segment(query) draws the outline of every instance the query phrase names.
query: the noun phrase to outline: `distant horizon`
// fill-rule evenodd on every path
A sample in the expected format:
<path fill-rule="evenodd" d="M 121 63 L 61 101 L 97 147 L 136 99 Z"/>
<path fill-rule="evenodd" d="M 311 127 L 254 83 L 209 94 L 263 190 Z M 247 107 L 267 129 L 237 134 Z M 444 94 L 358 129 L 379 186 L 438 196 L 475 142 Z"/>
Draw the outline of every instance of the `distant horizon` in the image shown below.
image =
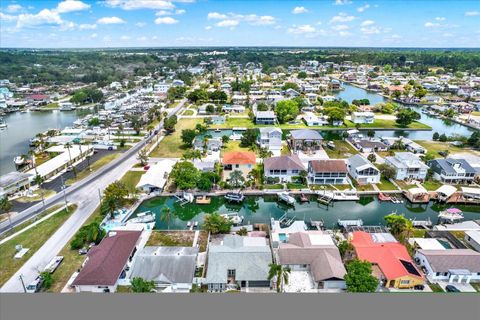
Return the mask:
<path fill-rule="evenodd" d="M 232 45 L 214 45 L 207 46 L 197 45 L 193 45 L 189 46 L 134 46 L 102 47 L 0 47 L 0 51 L 15 50 L 103 50 L 108 49 L 106 50 L 149 49 L 257 49 L 255 48 L 264 49 L 342 49 L 392 49 L 407 50 L 411 49 L 432 50 L 467 50 L 480 51 L 480 47 L 407 47 L 409 46 L 401 47 L 389 47 L 385 46 L 383 47 L 361 46 L 258 46 L 240 45 L 236 46 Z"/>
<path fill-rule="evenodd" d="M 39 1 L 28 0 L 1 0 L 0 5 L 0 30 L 2 37 L 0 48 L 69 49 L 96 48 L 207 47 L 308 47 L 413 48 L 480 48 L 480 0 L 450 1 L 417 0 L 408 5 L 401 1 L 381 0 L 262 1 L 196 0 L 60 0 Z"/>

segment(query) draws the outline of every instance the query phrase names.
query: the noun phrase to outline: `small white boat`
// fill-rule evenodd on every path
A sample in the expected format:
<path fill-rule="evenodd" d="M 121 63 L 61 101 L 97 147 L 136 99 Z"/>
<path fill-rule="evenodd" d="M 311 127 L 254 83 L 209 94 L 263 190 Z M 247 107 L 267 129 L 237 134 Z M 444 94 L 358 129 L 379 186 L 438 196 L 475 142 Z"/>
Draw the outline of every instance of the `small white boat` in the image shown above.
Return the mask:
<path fill-rule="evenodd" d="M 190 228 L 192 224 L 192 222 L 190 221 L 187 222 L 187 227 Z"/>
<path fill-rule="evenodd" d="M 335 145 L 333 141 L 329 141 L 327 144 L 328 147 L 332 149 L 335 149 Z"/>
<path fill-rule="evenodd" d="M 464 218 L 463 214 L 461 210 L 456 208 L 450 208 L 439 212 L 438 216 L 440 220 L 450 223 L 453 223 L 454 221 L 461 220 Z"/>
<path fill-rule="evenodd" d="M 7 126 L 7 125 L 4 119 L 0 117 L 0 128 L 6 128 Z"/>
<path fill-rule="evenodd" d="M 287 192 L 280 192 L 277 194 L 279 199 L 285 202 L 290 205 L 296 204 L 295 203 L 296 201 L 294 197 L 290 196 Z"/>
<path fill-rule="evenodd" d="M 226 200 L 231 201 L 237 202 L 241 202 L 243 201 L 245 196 L 241 193 L 236 193 L 230 192 L 232 193 L 227 193 L 224 197 Z"/>
<path fill-rule="evenodd" d="M 18 157 L 15 157 L 13 161 L 14 161 L 15 165 L 20 166 L 24 164 L 25 163 L 25 159 L 21 156 L 16 156 Z"/>
<path fill-rule="evenodd" d="M 128 223 L 147 223 L 154 222 L 155 220 L 155 213 L 153 213 L 149 211 L 145 212 L 138 213 L 136 217 L 131 219 L 126 222 Z"/>
<path fill-rule="evenodd" d="M 226 214 L 222 214 L 222 216 L 230 220 L 234 225 L 238 225 L 242 223 L 244 219 L 244 217 L 236 214 L 232 215 Z"/>

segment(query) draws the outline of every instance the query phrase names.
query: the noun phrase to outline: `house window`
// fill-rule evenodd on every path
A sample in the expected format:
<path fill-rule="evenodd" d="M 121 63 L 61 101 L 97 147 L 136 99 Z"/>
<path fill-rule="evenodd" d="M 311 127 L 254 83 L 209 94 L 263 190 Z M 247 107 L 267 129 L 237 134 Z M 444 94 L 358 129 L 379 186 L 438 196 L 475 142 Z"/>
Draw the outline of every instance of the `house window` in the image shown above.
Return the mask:
<path fill-rule="evenodd" d="M 401 280 L 400 283 L 402 285 L 408 285 L 410 282 L 410 280 Z"/>
<path fill-rule="evenodd" d="M 236 271 L 235 273 L 235 269 L 228 269 L 227 272 L 227 276 L 230 277 L 235 277 Z"/>
<path fill-rule="evenodd" d="M 299 172 L 299 170 L 292 170 L 292 174 L 298 174 Z"/>
<path fill-rule="evenodd" d="M 237 164 L 236 163 L 235 168 L 239 168 L 239 164 Z"/>
<path fill-rule="evenodd" d="M 440 272 L 436 272 L 436 276 L 440 276 L 441 273 Z"/>
<path fill-rule="evenodd" d="M 443 275 L 444 276 L 448 276 L 448 272 L 444 272 Z"/>

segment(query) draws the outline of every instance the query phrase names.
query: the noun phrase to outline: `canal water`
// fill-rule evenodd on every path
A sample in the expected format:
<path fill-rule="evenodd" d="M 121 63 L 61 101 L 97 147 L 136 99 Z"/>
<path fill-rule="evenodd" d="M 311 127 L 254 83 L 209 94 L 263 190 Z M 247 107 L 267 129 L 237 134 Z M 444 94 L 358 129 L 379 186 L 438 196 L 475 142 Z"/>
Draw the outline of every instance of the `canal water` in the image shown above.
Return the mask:
<path fill-rule="evenodd" d="M 431 140 L 434 131 L 440 134 L 450 135 L 455 134 L 466 136 L 470 136 L 475 130 L 452 121 L 441 119 L 427 115 L 428 114 L 421 113 L 421 108 L 416 106 L 411 107 L 421 114 L 421 118 L 419 121 L 432 127 L 432 131 L 406 131 L 402 130 L 388 131 L 377 131 L 376 136 L 402 136 L 414 140 Z M 339 92 L 334 96 L 347 101 L 350 103 L 355 99 L 369 99 L 371 105 L 387 101 L 387 99 L 380 95 L 354 86 L 346 83 L 341 84 L 346 89 Z"/>
<path fill-rule="evenodd" d="M 64 127 L 72 125 L 75 120 L 89 112 L 88 110 L 76 111 L 56 111 L 28 112 L 22 113 L 18 112 L 5 115 L 3 117 L 9 127 L 0 130 L 0 175 L 16 170 L 13 162 L 13 158 L 18 155 L 27 154 L 29 147 L 29 140 L 37 134 L 45 131 L 49 129 L 63 129 Z"/>
<path fill-rule="evenodd" d="M 286 213 L 288 217 L 306 221 L 315 220 L 323 220 L 327 228 L 335 227 L 338 219 L 362 219 L 365 225 L 384 225 L 384 216 L 394 212 L 402 214 L 411 219 L 423 220 L 430 218 L 433 223 L 437 222 L 438 212 L 447 206 L 432 203 L 426 204 L 412 204 L 407 201 L 402 204 L 394 204 L 390 202 L 381 202 L 375 197 L 362 197 L 360 201 L 342 201 L 334 202 L 333 206 L 327 207 L 314 201 L 302 204 L 298 203 L 293 206 L 288 206 L 278 202 L 276 196 L 254 197 L 248 196 L 242 204 L 232 204 L 225 201 L 223 197 L 212 197 L 212 202 L 208 205 L 185 204 L 182 208 L 174 197 L 159 197 L 148 200 L 142 203 L 133 215 L 139 212 L 150 211 L 156 213 L 156 228 L 163 230 L 169 228 L 174 230 L 187 228 L 187 221 L 198 221 L 201 226 L 205 214 L 217 212 L 221 214 L 237 214 L 244 217 L 244 224 L 257 223 L 269 223 L 271 218 L 278 219 Z M 455 206 L 463 210 L 466 220 L 480 219 L 480 206 Z M 175 215 L 168 224 L 161 220 L 162 210 L 165 206 L 169 207 Z"/>

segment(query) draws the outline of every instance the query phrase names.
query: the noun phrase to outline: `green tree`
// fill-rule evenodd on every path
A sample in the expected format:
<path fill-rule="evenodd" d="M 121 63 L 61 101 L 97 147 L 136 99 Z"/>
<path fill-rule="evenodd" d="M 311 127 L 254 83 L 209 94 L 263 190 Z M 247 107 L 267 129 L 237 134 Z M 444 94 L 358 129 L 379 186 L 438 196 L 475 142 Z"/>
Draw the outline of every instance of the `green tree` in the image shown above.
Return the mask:
<path fill-rule="evenodd" d="M 361 261 L 356 259 L 347 264 L 347 273 L 344 278 L 347 286 L 347 292 L 375 292 L 378 286 L 379 282 L 377 278 L 372 275 L 372 266 L 370 262 L 366 261 Z"/>
<path fill-rule="evenodd" d="M 148 163 L 148 158 L 149 160 L 148 153 L 148 152 L 146 148 L 144 148 L 140 150 L 137 155 L 137 160 L 139 160 L 141 165 L 142 166 L 146 166 Z"/>
<path fill-rule="evenodd" d="M 375 163 L 376 161 L 376 155 L 374 153 L 370 153 L 372 154 L 369 154 L 367 158 L 370 162 Z"/>
<path fill-rule="evenodd" d="M 370 129 L 370 130 L 367 131 L 367 135 L 369 138 L 373 138 L 375 135 L 375 131 Z"/>
<path fill-rule="evenodd" d="M 48 289 L 52 286 L 53 282 L 53 278 L 49 271 L 45 271 L 40 273 L 40 277 L 41 277 L 43 281 L 42 284 L 42 288 L 44 289 Z"/>
<path fill-rule="evenodd" d="M 225 145 L 226 144 L 230 141 L 230 137 L 227 135 L 223 135 L 221 139 L 222 139 L 222 143 Z"/>
<path fill-rule="evenodd" d="M 391 166 L 387 164 L 383 163 L 378 165 L 377 166 L 377 167 L 385 179 L 392 179 L 394 178 L 396 174 L 396 169 Z"/>
<path fill-rule="evenodd" d="M 420 115 L 419 113 L 409 108 L 403 108 L 397 113 L 396 118 L 396 122 L 401 126 L 406 127 L 416 120 L 419 120 L 421 116 Z"/>
<path fill-rule="evenodd" d="M 162 215 L 160 216 L 160 220 L 167 223 L 167 229 L 169 230 L 170 223 L 173 217 L 174 216 L 172 211 L 171 210 L 168 206 L 164 206 L 162 209 Z"/>
<path fill-rule="evenodd" d="M 249 128 L 251 129 L 247 129 L 243 134 L 240 142 L 240 146 L 243 147 L 250 147 L 255 145 L 257 137 L 259 133 L 259 130 L 257 129 Z"/>
<path fill-rule="evenodd" d="M 295 83 L 291 82 L 287 82 L 282 86 L 282 90 L 286 90 L 291 89 L 298 91 L 300 91 L 300 87 Z"/>
<path fill-rule="evenodd" d="M 229 176 L 229 183 L 234 187 L 239 187 L 243 185 L 245 181 L 245 179 L 243 176 L 242 172 L 239 170 L 235 170 L 231 172 Z"/>
<path fill-rule="evenodd" d="M 446 135 L 445 134 L 441 134 L 438 139 L 438 140 L 442 142 L 446 142 L 448 139 Z"/>
<path fill-rule="evenodd" d="M 147 281 L 140 277 L 134 277 L 131 282 L 132 291 L 136 293 L 149 293 L 154 292 L 155 286 L 155 285 L 154 281 Z"/>
<path fill-rule="evenodd" d="M 211 214 L 206 214 L 204 217 L 204 221 L 202 226 L 203 230 L 204 230 L 211 233 L 212 234 L 227 233 L 229 232 L 232 225 L 232 224 L 231 220 L 224 216 L 222 216 L 217 213 L 213 213 Z"/>
<path fill-rule="evenodd" d="M 402 215 L 400 215 L 392 213 L 384 217 L 385 222 L 386 220 L 387 227 L 389 227 L 391 233 L 396 237 L 401 240 L 403 240 L 407 237 L 408 239 L 408 234 L 406 234 L 406 233 L 410 232 L 413 226 L 412 221 L 406 218 Z"/>
<path fill-rule="evenodd" d="M 348 241 L 344 240 L 340 242 L 339 241 L 338 246 L 339 252 L 343 260 L 343 257 L 344 259 L 346 253 L 354 250 L 354 248 L 352 244 Z"/>
<path fill-rule="evenodd" d="M 282 124 L 295 119 L 299 113 L 299 109 L 298 105 L 295 101 L 291 100 L 284 100 L 278 102 L 275 108 L 275 112 L 277 116 L 278 121 Z"/>
<path fill-rule="evenodd" d="M 190 102 L 195 103 L 203 101 L 206 101 L 208 98 L 208 94 L 206 90 L 202 89 L 195 89 L 187 95 L 187 98 Z"/>
<path fill-rule="evenodd" d="M 248 234 L 248 230 L 244 227 L 240 228 L 236 233 L 237 235 L 242 236 L 247 236 Z"/>
<path fill-rule="evenodd" d="M 301 71 L 297 74 L 297 78 L 302 79 L 308 78 L 307 77 L 307 73 L 305 71 Z"/>
<path fill-rule="evenodd" d="M 288 285 L 289 281 L 289 277 L 291 270 L 289 267 L 285 267 L 277 264 L 271 263 L 269 266 L 268 280 L 272 281 L 272 279 L 275 279 L 277 292 L 280 293 L 282 290 L 284 285 Z"/>
<path fill-rule="evenodd" d="M 259 103 L 257 106 L 257 111 L 268 111 L 269 109 L 268 105 L 267 104 L 262 102 L 263 103 Z"/>
<path fill-rule="evenodd" d="M 129 193 L 128 189 L 125 184 L 119 181 L 115 181 L 106 187 L 104 191 L 104 196 L 102 201 L 101 212 L 104 214 L 110 214 L 112 219 L 114 216 L 114 212 L 119 209 L 123 207 L 126 203 Z"/>
<path fill-rule="evenodd" d="M 435 141 L 439 140 L 439 133 L 438 132 L 434 132 L 433 136 L 432 137 L 433 140 Z"/>
<path fill-rule="evenodd" d="M 323 112 L 327 117 L 328 115 L 328 121 L 331 125 L 332 124 L 337 121 L 343 121 L 346 115 L 346 113 L 344 109 L 339 107 L 329 107 L 325 108 L 325 106 Z"/>
<path fill-rule="evenodd" d="M 194 140 L 197 134 L 196 135 L 196 130 L 190 129 L 183 129 L 181 133 L 181 138 L 184 145 L 188 147 L 192 147 L 193 143 Z"/>
<path fill-rule="evenodd" d="M 200 176 L 199 170 L 197 170 L 192 162 L 182 161 L 176 163 L 171 171 L 170 176 L 173 181 L 177 187 L 182 190 L 191 189 L 195 188 L 197 181 Z"/>
<path fill-rule="evenodd" d="M 177 123 L 177 117 L 174 115 L 164 119 L 164 129 L 169 133 L 171 133 L 175 131 L 175 126 Z"/>

